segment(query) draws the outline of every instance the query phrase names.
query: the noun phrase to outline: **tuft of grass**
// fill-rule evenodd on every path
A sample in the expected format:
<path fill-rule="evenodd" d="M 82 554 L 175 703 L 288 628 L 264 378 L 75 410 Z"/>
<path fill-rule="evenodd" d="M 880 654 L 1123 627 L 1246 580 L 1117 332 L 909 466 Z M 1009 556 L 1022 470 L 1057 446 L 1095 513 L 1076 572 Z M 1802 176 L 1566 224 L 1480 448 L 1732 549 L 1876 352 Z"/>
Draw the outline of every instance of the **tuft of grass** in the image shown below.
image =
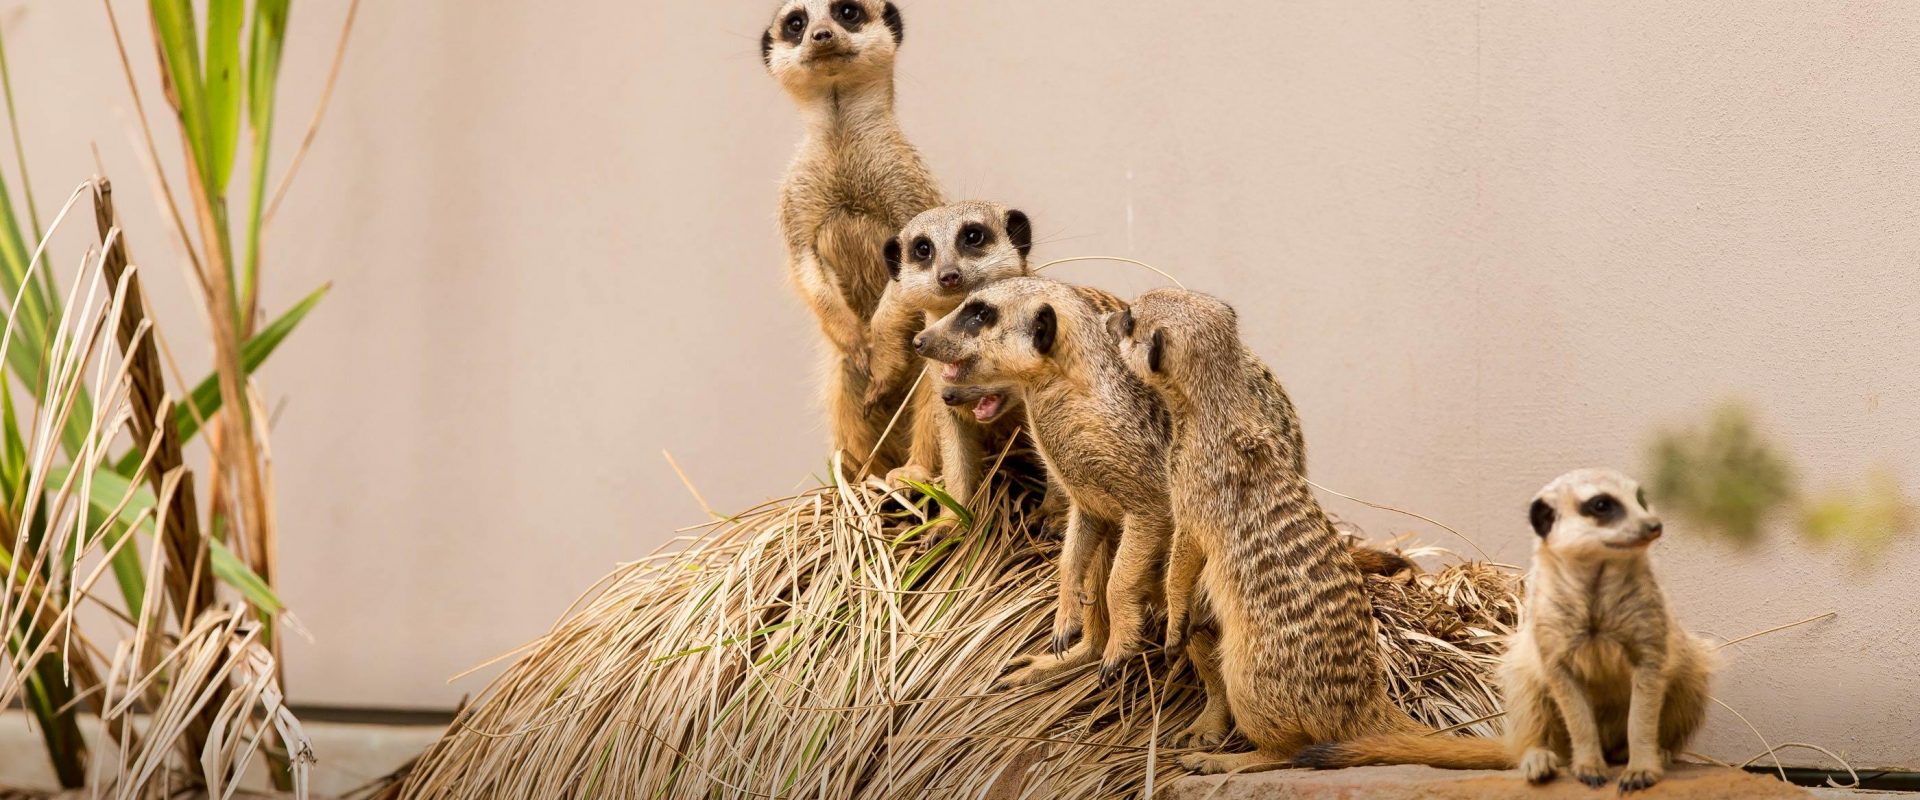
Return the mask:
<path fill-rule="evenodd" d="M 1203 704 L 1198 680 L 1181 661 L 1151 652 L 1108 688 L 1090 668 L 1050 686 L 997 694 L 987 689 L 1010 659 L 1042 649 L 1050 631 L 1059 540 L 1036 513 L 1037 485 L 1028 478 L 1001 476 L 973 501 L 970 524 L 922 537 L 938 508 L 901 508 L 900 492 L 840 481 L 714 523 L 711 530 L 620 568 L 601 583 L 604 589 L 562 618 L 460 714 L 443 739 L 375 796 L 461 798 L 585 796 L 593 787 L 625 786 L 632 796 L 653 798 L 842 797 L 908 798 L 977 796 L 991 785 L 997 797 L 1102 798 L 1135 796 L 1177 774 L 1163 738 L 1193 720 Z M 1486 563 L 1464 563 L 1431 573 L 1369 578 L 1394 699 L 1427 724 L 1493 735 L 1498 701 L 1491 670 L 1518 614 L 1518 574 Z"/>
<path fill-rule="evenodd" d="M 1830 490 L 1808 503 L 1801 513 L 1801 526 L 1807 538 L 1815 543 L 1843 545 L 1853 550 L 1856 558 L 1865 565 L 1877 561 L 1882 552 L 1899 538 L 1911 535 L 1920 522 L 1911 503 L 1906 498 L 1897 476 L 1888 469 L 1879 468 L 1869 474 L 1863 487 L 1856 491 L 1837 489 Z"/>
<path fill-rule="evenodd" d="M 1788 461 L 1758 430 L 1745 406 L 1729 403 L 1717 409 L 1705 425 L 1694 429 L 1661 432 L 1652 445 L 1649 489 L 1657 506 L 1680 513 L 1691 521 L 1719 533 L 1739 546 L 1750 546 L 1760 540 L 1764 523 L 1795 500 L 1794 475 Z"/>

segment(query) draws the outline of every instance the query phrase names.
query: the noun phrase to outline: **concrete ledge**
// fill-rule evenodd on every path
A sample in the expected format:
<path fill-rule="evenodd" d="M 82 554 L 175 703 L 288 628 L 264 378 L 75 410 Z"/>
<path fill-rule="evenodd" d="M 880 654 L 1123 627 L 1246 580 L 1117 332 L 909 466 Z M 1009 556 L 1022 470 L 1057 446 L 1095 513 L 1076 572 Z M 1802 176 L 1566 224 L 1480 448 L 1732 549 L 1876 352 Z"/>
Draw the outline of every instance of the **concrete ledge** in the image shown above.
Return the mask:
<path fill-rule="evenodd" d="M 1378 800 L 1591 800 L 1620 797 L 1615 785 L 1591 788 L 1564 776 L 1543 786 L 1529 786 L 1515 771 L 1481 771 L 1445 770 L 1421 766 L 1392 766 L 1323 771 L 1291 770 L 1229 776 L 1189 776 L 1170 785 L 1163 796 L 1169 800 L 1327 800 L 1355 798 Z M 1721 767 L 1674 765 L 1660 783 L 1630 797 L 1658 800 L 1667 798 L 1693 800 L 1792 798 L 1809 798 L 1807 791 L 1774 779 Z"/>

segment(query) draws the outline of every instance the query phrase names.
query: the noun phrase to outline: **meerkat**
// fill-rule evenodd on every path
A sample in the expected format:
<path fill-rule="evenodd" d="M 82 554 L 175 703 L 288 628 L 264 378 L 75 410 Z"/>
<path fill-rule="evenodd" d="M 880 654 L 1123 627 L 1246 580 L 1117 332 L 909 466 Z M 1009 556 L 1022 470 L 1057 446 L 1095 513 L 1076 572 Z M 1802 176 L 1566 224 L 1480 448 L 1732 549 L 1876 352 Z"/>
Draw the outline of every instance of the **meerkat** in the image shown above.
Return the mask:
<path fill-rule="evenodd" d="M 1208 693 L 1208 707 L 1180 737 L 1192 744 L 1216 744 L 1225 736 L 1228 719 L 1257 749 L 1236 754 L 1189 754 L 1182 766 L 1203 773 L 1282 767 L 1307 745 L 1379 734 L 1430 731 L 1391 704 L 1364 577 L 1305 482 L 1300 425 L 1293 405 L 1272 373 L 1239 339 L 1236 313 L 1217 298 L 1184 290 L 1156 288 L 1107 320 L 1122 363 L 1162 400 L 1172 425 L 1166 472 L 1175 531 L 1166 569 L 1167 645 L 1170 653 L 1185 648 Z"/>
<path fill-rule="evenodd" d="M 1500 669 L 1508 719 L 1506 741 L 1462 739 L 1443 742 L 1388 738 L 1339 744 L 1312 755 L 1309 766 L 1409 763 L 1461 768 L 1484 768 L 1497 757 L 1499 768 L 1518 766 L 1529 783 L 1549 782 L 1564 764 L 1583 784 L 1605 785 L 1607 763 L 1626 763 L 1617 785 L 1622 792 L 1647 788 L 1663 778 L 1666 761 L 1681 750 L 1704 719 L 1714 655 L 1705 641 L 1683 630 L 1665 603 L 1647 553 L 1664 529 L 1637 482 L 1613 470 L 1585 469 L 1564 474 L 1540 490 L 1529 506 L 1530 523 L 1537 538 L 1519 629 L 1512 638 Z"/>
<path fill-rule="evenodd" d="M 814 313 L 831 348 L 826 369 L 826 397 L 833 446 L 842 454 L 849 474 L 872 455 L 869 471 L 881 474 L 903 463 L 908 446 L 905 424 L 881 441 L 895 411 L 905 400 L 905 385 L 883 385 L 872 393 L 880 402 L 869 403 L 869 322 L 888 279 L 882 247 L 910 218 L 942 202 L 933 177 L 901 130 L 894 113 L 893 67 L 905 26 L 894 4 L 875 0 L 787 0 L 762 36 L 761 49 L 764 65 L 801 109 L 807 131 L 781 187 L 780 223 L 793 281 Z"/>
<path fill-rule="evenodd" d="M 998 685 L 1009 687 L 1039 683 L 1099 659 L 1103 678 L 1111 679 L 1126 660 L 1144 650 L 1144 625 L 1159 596 L 1157 575 L 1172 531 L 1164 471 L 1168 417 L 1155 396 L 1120 363 L 1115 343 L 1104 327 L 1104 316 L 1125 306 L 1109 294 L 1038 277 L 1013 277 L 986 285 L 914 338 L 918 354 L 941 363 L 949 403 L 1018 394 L 1025 406 L 1027 428 L 1053 483 L 1063 489 L 1068 503 L 1051 653 L 1017 658 Z M 1104 595 L 1103 614 L 1084 613 L 1101 599 L 1082 599 L 1081 592 L 1111 550 L 1111 576 L 1096 595 Z"/>
<path fill-rule="evenodd" d="M 883 248 L 890 279 L 872 320 L 872 372 L 867 401 L 877 402 L 879 387 L 901 383 L 918 358 L 911 340 L 930 323 L 952 311 L 974 290 L 1001 279 L 1031 275 L 1028 257 L 1032 247 L 1032 225 L 1026 213 L 990 202 L 970 201 L 934 208 L 917 215 Z M 888 482 L 897 485 L 905 478 L 927 483 L 937 471 L 948 493 L 962 504 L 969 503 L 982 477 L 983 457 L 996 452 L 1025 428 L 1017 394 L 990 394 L 948 406 L 943 400 L 944 380 L 936 374 L 930 376 L 931 390 L 915 393 L 914 426 L 907 463 L 888 474 Z M 1101 302 L 1116 305 L 1119 299 L 1108 297 Z"/>

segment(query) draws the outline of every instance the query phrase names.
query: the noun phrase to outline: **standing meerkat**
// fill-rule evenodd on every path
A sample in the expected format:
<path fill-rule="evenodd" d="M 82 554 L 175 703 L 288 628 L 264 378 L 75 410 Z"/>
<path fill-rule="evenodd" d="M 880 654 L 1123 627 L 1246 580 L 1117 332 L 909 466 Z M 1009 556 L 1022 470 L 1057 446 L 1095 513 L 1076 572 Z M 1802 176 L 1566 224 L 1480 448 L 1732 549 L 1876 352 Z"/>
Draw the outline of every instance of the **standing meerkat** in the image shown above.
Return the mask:
<path fill-rule="evenodd" d="M 1379 734 L 1431 732 L 1391 704 L 1364 577 L 1305 482 L 1299 422 L 1291 402 L 1273 374 L 1240 340 L 1235 311 L 1214 297 L 1183 290 L 1156 288 L 1108 319 L 1123 363 L 1164 401 L 1173 426 L 1166 471 L 1175 532 L 1166 570 L 1169 651 L 1184 645 L 1209 694 L 1207 708 L 1181 738 L 1196 744 L 1216 744 L 1225 736 L 1228 720 L 1257 748 L 1249 753 L 1188 755 L 1182 762 L 1188 770 L 1205 773 L 1280 767 L 1307 745 Z"/>
<path fill-rule="evenodd" d="M 1542 488 L 1530 505 L 1529 518 L 1537 539 L 1520 625 L 1502 662 L 1503 693 L 1508 712 L 1506 741 L 1466 739 L 1438 742 L 1388 738 L 1343 744 L 1316 754 L 1308 766 L 1415 763 L 1461 768 L 1484 768 L 1495 754 L 1504 768 L 1517 764 L 1529 782 L 1548 782 L 1564 764 L 1585 784 L 1598 787 L 1607 782 L 1606 764 L 1626 762 L 1617 784 L 1623 792 L 1647 788 L 1662 778 L 1667 760 L 1682 749 L 1704 720 L 1713 655 L 1706 643 L 1681 628 L 1667 606 L 1651 567 L 1648 550 L 1664 529 L 1635 481 L 1613 470 L 1587 469 L 1567 473 Z"/>
<path fill-rule="evenodd" d="M 1026 213 L 990 202 L 968 201 L 923 211 L 886 244 L 883 252 L 890 278 L 872 322 L 872 375 L 866 399 L 877 403 L 880 387 L 910 382 L 911 368 L 919 360 L 912 339 L 930 323 L 953 311 L 972 291 L 997 281 L 1031 274 L 1028 259 L 1032 244 L 1032 226 Z M 1016 395 L 991 394 L 947 408 L 943 400 L 944 380 L 937 374 L 926 380 L 928 391 L 916 392 L 910 452 L 906 464 L 887 475 L 892 484 L 904 478 L 927 482 L 938 472 L 948 493 L 962 504 L 969 503 L 982 477 L 982 459 L 1019 434 L 1025 424 Z"/>
<path fill-rule="evenodd" d="M 1024 401 L 1028 428 L 1052 480 L 1067 496 L 1068 508 L 1051 654 L 1018 659 L 1000 685 L 1017 686 L 1044 681 L 1069 670 L 1101 659 L 1103 677 L 1112 677 L 1126 660 L 1143 650 L 1144 626 L 1160 595 L 1158 575 L 1172 528 L 1164 474 L 1167 416 L 1154 394 L 1126 369 L 1104 324 L 1105 315 L 1124 307 L 1111 295 L 1039 277 L 1015 277 L 984 286 L 915 338 L 917 352 L 942 364 L 948 400 L 1017 395 Z M 1109 547 L 1112 551 L 1111 576 L 1095 595 L 1104 597 L 1104 615 L 1085 611 L 1100 600 L 1080 597 Z"/>
<path fill-rule="evenodd" d="M 894 4 L 872 0 L 787 0 L 762 36 L 761 50 L 765 66 L 801 109 L 806 132 L 781 188 L 780 223 L 793 279 L 833 349 L 827 363 L 827 404 L 834 448 L 844 453 L 849 472 L 874 453 L 871 468 L 882 473 L 905 461 L 908 427 L 899 427 L 881 443 L 881 435 L 905 396 L 905 385 L 885 385 L 872 392 L 878 402 L 868 404 L 869 322 L 888 279 L 882 248 L 898 229 L 917 214 L 941 203 L 936 183 L 895 119 L 893 68 L 905 27 Z"/>

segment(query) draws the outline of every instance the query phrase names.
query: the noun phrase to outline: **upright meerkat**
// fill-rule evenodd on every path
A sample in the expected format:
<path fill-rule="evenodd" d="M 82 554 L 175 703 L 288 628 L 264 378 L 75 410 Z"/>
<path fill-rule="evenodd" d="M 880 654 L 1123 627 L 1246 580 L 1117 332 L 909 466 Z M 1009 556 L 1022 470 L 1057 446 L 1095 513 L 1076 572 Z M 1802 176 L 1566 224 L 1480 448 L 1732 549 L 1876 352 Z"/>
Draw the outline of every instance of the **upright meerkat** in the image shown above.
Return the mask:
<path fill-rule="evenodd" d="M 1608 762 L 1627 764 L 1617 783 L 1622 792 L 1647 788 L 1663 777 L 1666 761 L 1683 747 L 1703 722 L 1714 655 L 1705 642 L 1682 629 L 1667 607 L 1652 570 L 1647 550 L 1664 529 L 1635 481 L 1613 470 L 1585 469 L 1564 474 L 1542 489 L 1529 506 L 1530 523 L 1538 538 L 1519 627 L 1502 662 L 1503 691 L 1508 713 L 1505 745 L 1493 740 L 1458 739 L 1439 743 L 1388 737 L 1333 746 L 1299 759 L 1309 766 L 1409 763 L 1480 769 L 1496 754 L 1502 767 L 1517 765 L 1530 783 L 1550 781 L 1564 764 L 1589 787 L 1604 785 Z"/>
<path fill-rule="evenodd" d="M 872 320 L 872 374 L 866 400 L 877 403 L 880 387 L 911 381 L 910 368 L 919 361 L 912 339 L 930 323 L 957 308 L 970 292 L 996 281 L 1031 274 L 1028 259 L 1032 244 L 1032 226 L 1026 213 L 990 202 L 968 201 L 923 211 L 886 243 L 883 253 L 891 277 Z M 969 502 L 982 477 L 982 459 L 1021 433 L 1025 416 L 1015 411 L 1017 396 L 992 393 L 948 409 L 943 401 L 944 379 L 936 374 L 926 381 L 930 390 L 915 393 L 912 444 L 906 464 L 888 475 L 890 481 L 906 478 L 927 482 L 938 471 L 949 494 L 962 503 Z"/>
<path fill-rule="evenodd" d="M 800 108 L 807 130 L 781 188 L 780 223 L 793 280 L 817 318 L 833 350 L 827 366 L 827 404 L 834 444 L 852 471 L 873 452 L 872 471 L 883 473 L 905 461 L 909 428 L 901 425 L 881 443 L 881 436 L 905 395 L 905 385 L 886 385 L 871 393 L 881 402 L 868 403 L 869 322 L 888 279 L 882 247 L 909 219 L 941 202 L 933 177 L 899 127 L 894 111 L 893 66 L 905 28 L 895 5 L 875 0 L 787 0 L 761 37 L 763 63 Z"/>
<path fill-rule="evenodd" d="M 1431 732 L 1390 703 L 1365 579 L 1305 482 L 1298 417 L 1282 386 L 1239 339 L 1236 313 L 1214 297 L 1183 290 L 1157 289 L 1144 294 L 1108 321 L 1123 363 L 1164 401 L 1173 426 L 1166 471 L 1175 530 L 1166 571 L 1169 649 L 1185 646 L 1208 691 L 1208 707 L 1182 737 L 1199 745 L 1219 742 L 1229 721 L 1257 748 L 1249 753 L 1188 755 L 1182 765 L 1202 773 L 1280 767 L 1307 745 L 1378 734 Z M 1219 638 L 1205 626 L 1189 625 L 1190 616 L 1213 619 Z"/>
<path fill-rule="evenodd" d="M 957 402 L 990 395 L 1018 395 L 1025 404 L 1027 425 L 1052 480 L 1067 493 L 1068 509 L 1051 654 L 1020 659 L 1000 684 L 1014 686 L 1039 682 L 1099 658 L 1104 676 L 1111 677 L 1127 659 L 1143 650 L 1144 624 L 1160 595 L 1158 575 L 1172 529 L 1164 469 L 1167 415 L 1152 392 L 1126 369 L 1104 324 L 1105 315 L 1124 307 L 1111 295 L 1039 277 L 1015 277 L 987 284 L 915 338 L 918 353 L 942 363 L 948 399 Z M 1113 551 L 1111 576 L 1101 590 L 1110 627 L 1085 609 L 1099 600 L 1082 600 L 1081 592 L 1108 548 Z"/>

